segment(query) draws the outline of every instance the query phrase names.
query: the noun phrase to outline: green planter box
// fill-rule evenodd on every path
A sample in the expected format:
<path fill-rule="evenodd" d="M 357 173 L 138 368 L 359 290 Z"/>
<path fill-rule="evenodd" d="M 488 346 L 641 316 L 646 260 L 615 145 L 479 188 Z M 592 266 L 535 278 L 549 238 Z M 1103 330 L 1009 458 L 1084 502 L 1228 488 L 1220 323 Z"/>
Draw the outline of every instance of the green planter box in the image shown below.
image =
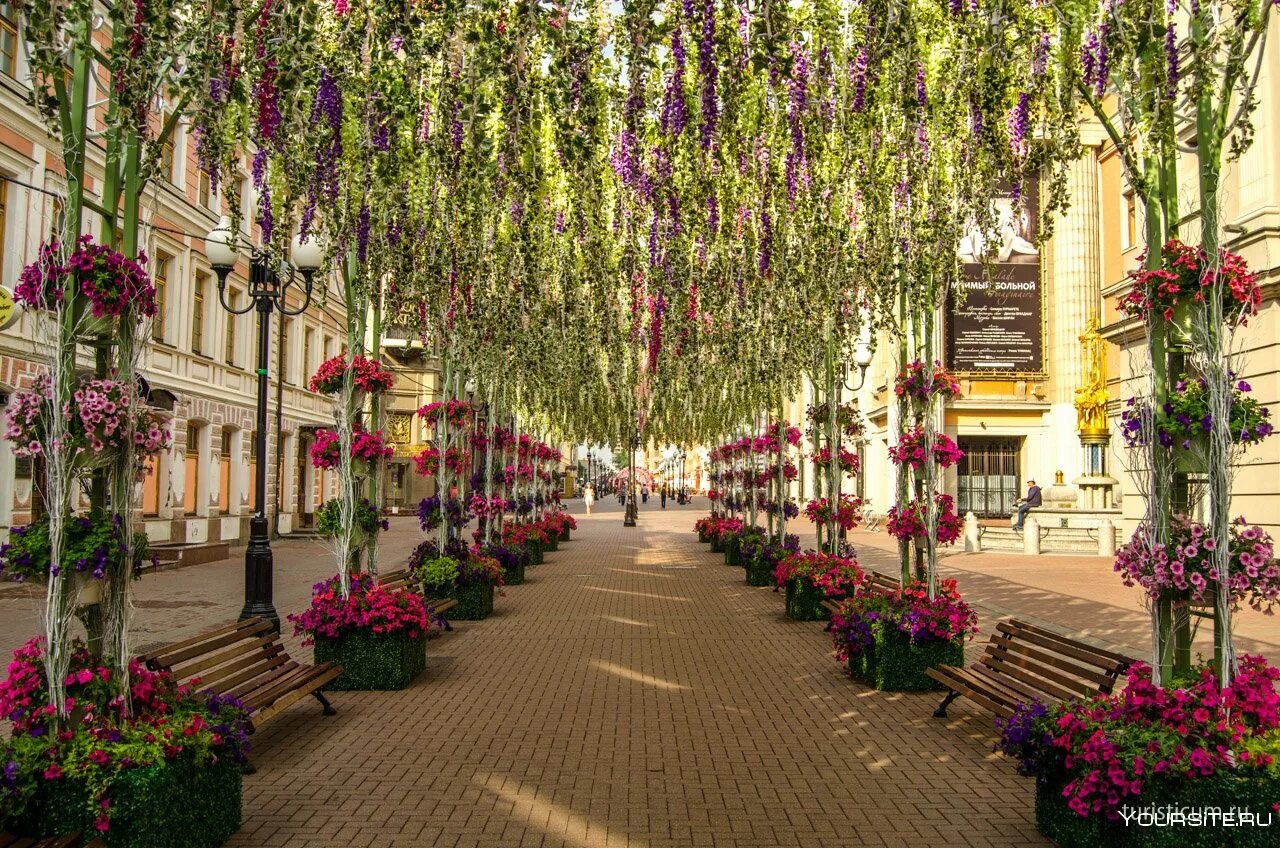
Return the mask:
<path fill-rule="evenodd" d="M 529 541 L 526 546 L 529 553 L 529 565 L 539 565 L 543 563 L 544 549 L 542 543 L 537 541 Z"/>
<path fill-rule="evenodd" d="M 567 542 L 571 541 L 571 528 L 567 523 L 563 525 L 558 541 Z"/>
<path fill-rule="evenodd" d="M 522 584 L 525 580 L 525 564 L 524 557 L 517 557 L 514 566 L 503 566 L 503 580 L 506 585 L 517 585 Z"/>
<path fill-rule="evenodd" d="M 456 599 L 459 603 L 447 612 L 447 618 L 454 620 L 465 620 L 472 621 L 485 619 L 493 612 L 494 604 L 495 587 L 491 584 L 485 583 L 478 583 L 456 588 L 445 596 Z"/>
<path fill-rule="evenodd" d="M 706 532 L 700 531 L 698 533 L 698 538 L 700 543 L 708 543 L 710 540 Z"/>
<path fill-rule="evenodd" d="M 1276 845 L 1280 838 L 1280 824 L 1272 807 L 1280 795 L 1280 787 L 1275 780 L 1243 778 L 1222 774 L 1177 784 L 1148 782 L 1140 796 L 1128 802 L 1130 818 L 1128 824 L 1123 817 L 1111 821 L 1100 815 L 1080 816 L 1068 807 L 1061 793 L 1065 780 L 1036 785 L 1035 816 L 1038 830 L 1063 848 L 1093 848 L 1099 846 L 1122 848 L 1257 848 Z M 1193 815 L 1206 808 L 1235 812 L 1234 826 L 1226 826 L 1208 819 L 1200 823 L 1172 824 L 1167 817 L 1170 809 Z M 1270 821 L 1270 827 L 1242 824 L 1240 815 L 1246 810 L 1263 823 Z M 1162 817 L 1159 821 L 1152 818 L 1157 811 Z"/>
<path fill-rule="evenodd" d="M 111 784 L 105 795 L 110 799 L 111 828 L 102 837 L 108 848 L 216 848 L 225 844 L 241 826 L 242 767 L 227 756 L 216 764 L 197 765 L 192 756 L 181 756 L 158 765 L 124 771 Z M 67 778 L 39 782 L 37 793 L 23 819 L 9 826 L 18 834 L 35 837 L 60 836 L 80 832 L 94 834 L 95 815 L 89 811 L 90 792 L 82 780 Z"/>
<path fill-rule="evenodd" d="M 333 662 L 340 664 L 344 673 L 323 688 L 334 690 L 402 690 L 426 669 L 426 638 L 424 633 L 411 640 L 405 633 L 376 634 L 369 632 L 352 632 L 333 639 L 317 636 L 315 640 L 314 651 L 316 663 Z"/>
<path fill-rule="evenodd" d="M 724 548 L 718 535 L 710 537 L 710 550 L 714 553 L 724 553 Z"/>
<path fill-rule="evenodd" d="M 925 674 L 925 670 L 942 664 L 964 666 L 964 649 L 963 640 L 952 642 L 931 641 L 915 644 L 899 629 L 873 625 L 874 642 L 871 647 L 859 654 L 850 657 L 849 666 L 854 677 L 880 691 L 922 691 L 937 690 L 943 687 Z"/>
<path fill-rule="evenodd" d="M 736 536 L 732 536 L 723 543 L 724 556 L 726 565 L 734 566 L 739 565 L 740 541 Z"/>
<path fill-rule="evenodd" d="M 830 618 L 828 611 L 821 605 L 826 598 L 825 593 L 808 578 L 800 577 L 790 580 L 786 587 L 786 614 L 789 619 L 800 621 L 824 621 Z"/>
<path fill-rule="evenodd" d="M 746 585 L 758 587 L 775 585 L 775 564 L 772 559 L 764 555 L 762 548 L 746 564 Z"/>
<path fill-rule="evenodd" d="M 559 550 L 559 535 L 555 536 L 550 536 L 547 544 L 545 550 L 549 552 L 553 552 Z"/>

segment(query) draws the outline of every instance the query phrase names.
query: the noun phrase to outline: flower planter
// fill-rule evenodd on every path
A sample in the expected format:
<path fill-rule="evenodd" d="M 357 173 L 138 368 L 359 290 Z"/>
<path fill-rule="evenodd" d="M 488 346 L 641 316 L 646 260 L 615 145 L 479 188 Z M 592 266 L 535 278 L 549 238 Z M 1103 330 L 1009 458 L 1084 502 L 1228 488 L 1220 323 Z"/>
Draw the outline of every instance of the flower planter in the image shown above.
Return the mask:
<path fill-rule="evenodd" d="M 775 581 L 774 572 L 776 565 L 771 558 L 765 555 L 762 545 L 746 564 L 746 581 L 747 585 L 756 587 L 773 585 Z"/>
<path fill-rule="evenodd" d="M 124 771 L 112 781 L 105 794 L 110 800 L 110 827 L 102 839 L 109 848 L 216 848 L 225 844 L 241 825 L 242 767 L 229 756 L 214 764 L 197 764 L 193 756 L 183 755 L 154 766 Z M 66 778 L 40 782 L 37 792 L 23 819 L 10 826 L 21 835 L 40 837 L 65 835 L 77 832 L 94 833 L 94 815 L 90 812 L 88 787 L 80 779 Z"/>
<path fill-rule="evenodd" d="M 826 598 L 824 591 L 815 585 L 809 578 L 799 577 L 788 582 L 786 586 L 786 614 L 789 619 L 800 621 L 824 621 L 830 619 L 830 613 L 821 605 Z"/>
<path fill-rule="evenodd" d="M 559 537 L 559 541 L 568 542 L 571 540 L 571 530 L 568 524 L 566 522 L 562 527 Z"/>
<path fill-rule="evenodd" d="M 448 618 L 452 620 L 481 620 L 493 613 L 494 603 L 495 587 L 488 583 L 476 583 L 456 588 L 445 596 L 456 599 L 458 603 L 448 613 Z"/>
<path fill-rule="evenodd" d="M 711 541 L 707 534 L 702 531 L 698 531 L 698 538 L 700 543 L 707 543 Z"/>
<path fill-rule="evenodd" d="M 316 663 L 335 662 L 342 666 L 344 672 L 324 688 L 335 690 L 398 690 L 404 688 L 426 669 L 426 639 L 424 633 L 410 640 L 404 633 L 376 634 L 366 631 L 353 631 L 332 639 L 319 635 L 315 638 L 314 653 Z"/>
<path fill-rule="evenodd" d="M 942 689 L 941 685 L 925 674 L 925 670 L 942 664 L 964 666 L 964 639 L 948 642 L 933 640 L 914 644 L 910 638 L 895 627 L 891 628 L 877 624 L 872 627 L 874 644 L 849 658 L 849 668 L 854 677 L 880 691 L 925 691 Z"/>
<path fill-rule="evenodd" d="M 549 540 L 545 547 L 546 552 L 554 552 L 559 550 L 559 535 L 555 536 L 549 536 Z"/>
<path fill-rule="evenodd" d="M 540 541 L 532 540 L 525 544 L 529 554 L 529 560 L 528 565 L 533 566 L 539 565 L 543 563 L 544 555 L 544 547 Z"/>
<path fill-rule="evenodd" d="M 739 565 L 740 542 L 738 538 L 732 536 L 723 543 L 724 560 L 726 565 L 734 566 Z"/>
<path fill-rule="evenodd" d="M 503 570 L 503 580 L 506 585 L 517 585 L 522 584 L 525 580 L 525 557 L 516 557 L 514 563 L 510 565 L 504 565 Z"/>
<path fill-rule="evenodd" d="M 1036 784 L 1035 817 L 1038 830 L 1063 848 L 1091 848 L 1102 845 L 1123 848 L 1215 848 L 1222 846 L 1248 848 L 1275 845 L 1275 830 L 1280 826 L 1272 807 L 1279 788 L 1274 780 L 1217 775 L 1178 783 L 1148 783 L 1141 795 L 1129 801 L 1130 820 L 1127 824 L 1123 816 L 1113 821 L 1098 813 L 1083 818 L 1069 808 L 1061 793 L 1063 781 Z M 1170 808 L 1187 816 L 1206 810 L 1236 811 L 1233 826 L 1217 826 L 1209 819 L 1197 824 L 1167 824 Z M 1263 822 L 1271 821 L 1270 827 L 1248 825 L 1241 822 L 1240 814 L 1247 810 Z M 1152 817 L 1157 814 L 1163 817 L 1158 821 Z"/>

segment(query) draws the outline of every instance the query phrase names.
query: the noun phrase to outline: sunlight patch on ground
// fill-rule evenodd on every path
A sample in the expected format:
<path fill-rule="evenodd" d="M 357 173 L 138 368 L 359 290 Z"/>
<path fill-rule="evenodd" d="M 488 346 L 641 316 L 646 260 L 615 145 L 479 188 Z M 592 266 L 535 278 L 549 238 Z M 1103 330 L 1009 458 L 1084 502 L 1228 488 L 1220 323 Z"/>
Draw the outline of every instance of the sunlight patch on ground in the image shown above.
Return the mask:
<path fill-rule="evenodd" d="M 650 623 L 611 615 L 603 615 L 602 618 L 618 623 L 623 624 L 640 627 L 653 627 L 654 625 Z"/>
<path fill-rule="evenodd" d="M 632 838 L 615 830 L 611 832 L 605 827 L 587 818 L 576 814 L 564 806 L 537 798 L 537 787 L 526 786 L 510 778 L 505 779 L 498 775 L 485 776 L 478 773 L 472 780 L 492 794 L 513 806 L 509 814 L 513 821 L 542 830 L 555 840 L 563 840 L 564 844 L 581 848 L 604 848 L 609 845 L 624 848 L 645 848 L 647 842 L 641 839 Z"/>
<path fill-rule="evenodd" d="M 601 660 L 592 660 L 590 664 L 601 670 L 629 680 L 669 691 L 685 690 L 689 687 L 636 671 L 621 665 Z"/>
<path fill-rule="evenodd" d="M 644 576 L 647 577 L 654 577 L 669 578 L 671 575 L 654 572 L 620 568 L 609 568 L 609 571 L 627 574 Z"/>
<path fill-rule="evenodd" d="M 588 590 L 646 598 L 657 600 L 691 602 L 690 598 L 682 596 L 671 596 L 617 589 L 612 589 L 603 587 L 585 586 L 584 588 Z"/>

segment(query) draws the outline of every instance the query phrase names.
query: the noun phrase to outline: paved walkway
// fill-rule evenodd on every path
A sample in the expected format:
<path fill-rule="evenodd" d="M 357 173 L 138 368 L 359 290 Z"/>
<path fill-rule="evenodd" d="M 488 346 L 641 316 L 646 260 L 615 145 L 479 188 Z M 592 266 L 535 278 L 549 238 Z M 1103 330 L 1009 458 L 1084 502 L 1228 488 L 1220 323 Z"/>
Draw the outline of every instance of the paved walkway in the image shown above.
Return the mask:
<path fill-rule="evenodd" d="M 930 718 L 936 694 L 874 694 L 845 677 L 819 624 L 786 621 L 779 594 L 744 586 L 741 569 L 725 567 L 690 530 L 707 503 L 661 511 L 652 499 L 636 529 L 624 529 L 616 502 L 598 504 L 595 517 L 580 516 L 576 537 L 498 600 L 493 618 L 465 623 L 430 643 L 427 675 L 400 693 L 334 693 L 339 716 L 324 719 L 312 702 L 300 703 L 263 728 L 255 738 L 256 775 L 246 778 L 243 826 L 233 846 L 406 846 L 675 846 L 1042 845 L 1032 822 L 1032 785 L 991 749 L 996 737 L 988 716 L 959 701 L 946 722 Z M 961 577 L 962 590 L 979 605 L 985 628 L 1004 613 L 1035 617 L 1143 655 L 1148 633 L 1138 599 L 1095 557 L 947 556 L 942 571 Z M 235 560 L 152 575 L 137 584 L 136 642 L 141 649 L 235 617 L 242 601 L 242 566 Z M 282 616 L 305 606 L 311 584 L 332 572 L 332 557 L 321 542 L 286 541 L 277 546 L 276 602 Z M 6 653 L 39 629 L 39 599 L 11 592 L 0 597 L 0 650 Z M 419 537 L 412 519 L 399 519 L 384 537 L 387 567 L 400 564 Z M 1273 619 L 1245 616 L 1248 646 L 1278 658 L 1280 639 Z M 860 558 L 877 569 L 893 568 L 886 538 L 857 533 Z"/>

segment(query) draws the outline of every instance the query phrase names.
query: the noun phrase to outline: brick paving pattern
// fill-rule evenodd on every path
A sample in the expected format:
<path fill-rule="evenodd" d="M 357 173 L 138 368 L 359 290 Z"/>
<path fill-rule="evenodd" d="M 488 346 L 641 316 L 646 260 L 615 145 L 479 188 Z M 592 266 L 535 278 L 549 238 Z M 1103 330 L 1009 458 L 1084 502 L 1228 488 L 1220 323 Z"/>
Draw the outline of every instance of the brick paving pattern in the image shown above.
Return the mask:
<path fill-rule="evenodd" d="M 231 846 L 271 846 L 602 846 L 606 848 L 936 845 L 1025 846 L 1043 844 L 1032 823 L 1032 785 L 991 749 L 996 737 L 989 717 L 960 700 L 946 722 L 930 718 L 937 694 L 877 694 L 849 680 L 834 660 L 820 624 L 786 621 L 778 593 L 744 585 L 742 569 L 724 566 L 690 531 L 705 505 L 659 510 L 655 499 L 642 512 L 639 528 L 624 529 L 616 502 L 601 502 L 573 538 L 498 600 L 493 618 L 463 623 L 429 644 L 427 674 L 402 693 L 334 693 L 338 716 L 325 719 L 310 698 L 264 726 L 254 739 L 257 774 L 245 778 L 244 825 Z M 943 567 L 979 605 L 985 629 L 1007 612 L 1087 631 L 1097 641 L 1144 655 L 1146 620 L 1132 590 L 1122 590 L 1106 563 L 1095 558 L 1030 558 L 949 556 Z M 234 618 L 243 598 L 241 564 L 236 560 L 150 575 L 138 584 L 136 642 L 143 648 Z M 289 541 L 276 546 L 276 604 L 282 615 L 304 607 L 311 584 L 332 572 L 332 558 L 322 542 Z M 30 593 L 10 589 L 0 596 L 0 650 L 8 651 L 38 628 L 39 600 Z M 398 565 L 419 537 L 411 519 L 398 519 L 384 537 L 385 563 Z M 1245 617 L 1246 647 L 1277 656 L 1275 625 Z M 884 539 L 856 533 L 862 560 L 889 571 L 894 560 Z"/>

